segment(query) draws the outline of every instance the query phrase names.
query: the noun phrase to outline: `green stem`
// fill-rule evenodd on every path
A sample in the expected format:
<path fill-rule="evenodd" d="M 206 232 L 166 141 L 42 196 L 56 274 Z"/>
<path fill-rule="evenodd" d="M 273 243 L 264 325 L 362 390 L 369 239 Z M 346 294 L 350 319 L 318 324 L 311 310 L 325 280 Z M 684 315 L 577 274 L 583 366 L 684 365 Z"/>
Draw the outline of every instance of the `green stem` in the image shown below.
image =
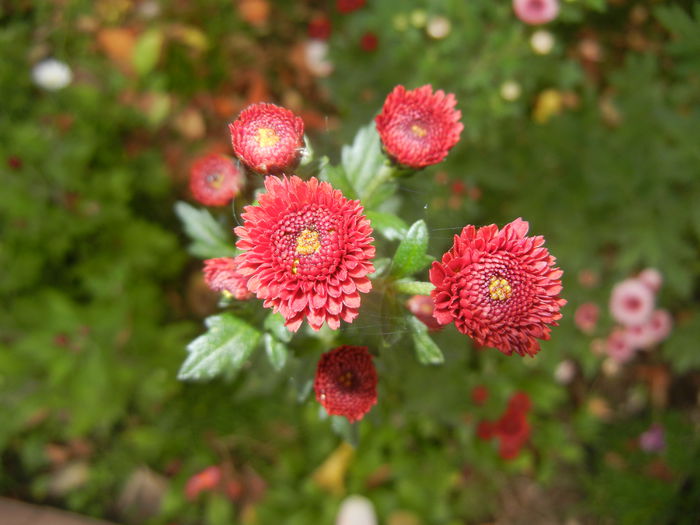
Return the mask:
<path fill-rule="evenodd" d="M 388 164 L 384 164 L 378 173 L 369 182 L 364 191 L 360 191 L 362 201 L 367 201 L 378 188 L 394 176 L 395 172 L 395 168 Z"/>

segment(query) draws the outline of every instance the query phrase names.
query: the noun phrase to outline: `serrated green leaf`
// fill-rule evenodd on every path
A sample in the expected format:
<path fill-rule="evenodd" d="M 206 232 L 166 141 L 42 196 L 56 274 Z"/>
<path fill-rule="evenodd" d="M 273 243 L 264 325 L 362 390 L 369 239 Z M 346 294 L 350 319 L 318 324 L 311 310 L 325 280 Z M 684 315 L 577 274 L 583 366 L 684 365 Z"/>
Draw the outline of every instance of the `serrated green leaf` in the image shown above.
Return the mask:
<path fill-rule="evenodd" d="M 373 229 L 378 230 L 387 240 L 399 240 L 404 238 L 408 230 L 408 227 L 404 221 L 397 216 L 393 214 L 374 211 L 367 211 L 366 216 L 370 221 Z"/>
<path fill-rule="evenodd" d="M 274 336 L 267 332 L 264 336 L 264 345 L 268 359 L 272 366 L 278 371 L 284 368 L 287 361 L 288 353 L 287 345 L 277 340 Z"/>
<path fill-rule="evenodd" d="M 281 314 L 272 312 L 268 315 L 264 322 L 264 328 L 282 342 L 287 343 L 292 339 L 294 333 L 289 331 L 284 324 L 284 319 Z"/>
<path fill-rule="evenodd" d="M 411 333 L 417 357 L 420 363 L 425 364 L 442 364 L 444 361 L 444 357 L 440 349 L 429 336 L 427 332 L 427 327 L 418 319 L 414 316 L 408 316 L 408 323 Z"/>
<path fill-rule="evenodd" d="M 188 249 L 192 255 L 202 258 L 229 257 L 236 256 L 237 252 L 230 237 L 206 209 L 199 210 L 188 204 L 180 201 L 175 204 L 175 211 L 182 222 L 186 232 L 192 241 Z"/>
<path fill-rule="evenodd" d="M 135 70 L 141 77 L 152 71 L 159 59 L 164 39 L 163 32 L 159 29 L 149 29 L 142 34 L 137 41 L 134 47 L 132 57 L 132 61 Z"/>
<path fill-rule="evenodd" d="M 341 153 L 341 164 L 348 179 L 354 188 L 357 195 L 361 198 L 366 195 L 365 191 L 370 187 L 369 183 L 380 171 L 386 159 L 381 150 L 381 144 L 374 122 L 359 129 L 353 141 L 352 145 L 343 147 Z"/>
<path fill-rule="evenodd" d="M 430 293 L 435 287 L 432 283 L 416 281 L 405 279 L 394 281 L 394 288 L 399 292 L 412 295 L 430 295 Z"/>
<path fill-rule="evenodd" d="M 427 261 L 426 256 L 426 252 L 428 245 L 428 232 L 426 224 L 423 220 L 417 220 L 409 229 L 404 238 L 399 245 L 394 256 L 392 264 L 392 274 L 398 277 L 404 277 L 412 274 L 426 266 Z"/>
<path fill-rule="evenodd" d="M 256 346 L 260 337 L 260 332 L 244 321 L 228 313 L 209 317 L 205 321 L 208 331 L 191 342 L 187 348 L 189 353 L 178 374 L 179 380 L 203 380 L 210 379 L 223 373 L 236 373 L 247 360 Z"/>

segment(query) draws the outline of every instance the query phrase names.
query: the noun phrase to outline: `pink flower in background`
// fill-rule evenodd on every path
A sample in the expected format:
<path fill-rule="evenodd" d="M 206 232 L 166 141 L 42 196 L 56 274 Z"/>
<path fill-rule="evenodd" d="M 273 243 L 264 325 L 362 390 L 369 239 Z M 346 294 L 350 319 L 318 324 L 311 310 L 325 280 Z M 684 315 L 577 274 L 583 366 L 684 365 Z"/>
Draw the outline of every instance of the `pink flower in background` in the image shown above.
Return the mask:
<path fill-rule="evenodd" d="M 670 313 L 664 309 L 658 309 L 653 312 L 647 324 L 650 333 L 651 343 L 653 345 L 660 343 L 670 335 L 673 325 L 673 321 Z"/>
<path fill-rule="evenodd" d="M 594 332 L 599 318 L 600 310 L 596 303 L 588 302 L 580 305 L 575 311 L 574 318 L 575 325 L 584 333 L 589 335 Z"/>
<path fill-rule="evenodd" d="M 631 346 L 623 328 L 617 328 L 607 337 L 605 350 L 608 355 L 614 360 L 619 363 L 624 363 L 630 360 L 634 356 L 635 348 Z"/>
<path fill-rule="evenodd" d="M 513 0 L 513 8 L 517 17 L 522 21 L 528 24 L 535 25 L 544 24 L 555 19 L 559 12 L 559 4 L 558 0 Z"/>
<path fill-rule="evenodd" d="M 629 278 L 615 285 L 612 291 L 609 307 L 612 316 L 615 320 L 623 325 L 628 326 L 640 325 L 644 323 L 649 319 L 654 307 L 655 298 L 653 293 L 648 286 L 638 279 L 633 278 Z"/>
<path fill-rule="evenodd" d="M 647 452 L 659 452 L 663 451 L 666 445 L 664 428 L 659 424 L 652 424 L 647 431 L 643 432 L 639 437 L 639 445 L 641 449 Z"/>
<path fill-rule="evenodd" d="M 196 500 L 200 493 L 210 491 L 218 487 L 222 479 L 222 472 L 220 467 L 216 466 L 210 466 L 189 478 L 185 486 L 185 495 L 188 500 L 192 501 Z"/>
<path fill-rule="evenodd" d="M 640 325 L 630 326 L 623 328 L 625 338 L 630 346 L 635 350 L 646 349 L 653 345 L 653 340 L 651 336 L 650 324 L 648 322 Z"/>
<path fill-rule="evenodd" d="M 651 289 L 654 293 L 658 293 L 659 289 L 660 289 L 663 282 L 663 278 L 661 274 L 657 269 L 653 268 L 648 268 L 639 273 L 637 278 Z"/>

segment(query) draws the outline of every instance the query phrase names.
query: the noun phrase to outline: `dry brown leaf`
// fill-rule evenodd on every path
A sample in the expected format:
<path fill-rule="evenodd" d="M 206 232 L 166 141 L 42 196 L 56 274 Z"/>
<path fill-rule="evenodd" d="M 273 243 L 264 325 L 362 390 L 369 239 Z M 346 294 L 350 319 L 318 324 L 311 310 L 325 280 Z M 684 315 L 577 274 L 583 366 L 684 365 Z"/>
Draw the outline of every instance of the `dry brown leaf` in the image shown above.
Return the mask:
<path fill-rule="evenodd" d="M 98 46 L 119 69 L 126 73 L 131 74 L 133 71 L 132 61 L 133 51 L 136 41 L 136 34 L 134 30 L 128 28 L 118 27 L 111 27 L 101 29 L 96 36 Z"/>

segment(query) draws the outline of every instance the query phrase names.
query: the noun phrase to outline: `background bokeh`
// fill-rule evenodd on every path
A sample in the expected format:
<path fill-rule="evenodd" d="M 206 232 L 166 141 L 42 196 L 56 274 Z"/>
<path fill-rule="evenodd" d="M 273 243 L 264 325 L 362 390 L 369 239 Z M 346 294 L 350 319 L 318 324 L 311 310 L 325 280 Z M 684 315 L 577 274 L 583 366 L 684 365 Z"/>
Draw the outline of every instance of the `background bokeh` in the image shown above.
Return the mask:
<path fill-rule="evenodd" d="M 700 3 L 691 1 L 563 0 L 558 18 L 544 27 L 532 27 L 517 19 L 508 0 L 369 1 L 348 13 L 334 2 L 269 0 L 15 0 L 0 6 L 0 447 L 0 494 L 126 523 L 289 524 L 332 523 L 344 496 L 359 493 L 371 499 L 381 522 L 392 525 L 486 523 L 697 523 L 700 519 L 700 280 Z M 202 318 L 218 311 L 218 297 L 203 285 L 200 260 L 187 253 L 188 240 L 173 209 L 177 199 L 194 203 L 186 188 L 190 165 L 209 151 L 231 154 L 227 126 L 247 104 L 264 100 L 287 106 L 303 118 L 316 155 L 338 160 L 340 147 L 370 122 L 395 84 L 414 88 L 427 83 L 456 95 L 466 131 L 445 162 L 400 181 L 398 198 L 387 205 L 409 224 L 423 218 L 429 226 L 431 255 L 440 256 L 465 224 L 503 224 L 522 216 L 542 236 L 564 272 L 564 317 L 536 358 L 507 357 L 492 349 L 477 349 L 453 327 L 432 335 L 446 356 L 443 366 L 420 366 L 394 306 L 383 308 L 381 290 L 342 338 L 360 334 L 381 347 L 379 403 L 359 427 L 359 446 L 348 447 L 306 388 L 325 341 L 295 351 L 279 374 L 260 350 L 237 376 L 198 384 L 176 380 L 187 343 L 202 331 Z M 674 327 L 666 341 L 623 362 L 608 354 L 605 341 L 615 325 L 607 307 L 613 285 L 651 266 L 664 276 L 656 305 L 671 312 Z M 530 439 L 513 461 L 500 458 L 495 442 L 477 438 L 478 422 L 497 419 L 516 390 L 531 398 Z M 36 65 L 50 56 L 68 65 L 73 76 L 63 89 L 49 89 L 36 79 Z M 253 176 L 235 210 L 211 211 L 228 231 L 262 181 Z M 584 303 L 595 303 L 602 313 L 592 327 L 576 325 L 573 313 Z M 660 427 L 663 438 L 650 445 L 639 437 Z M 396 243 L 380 240 L 379 256 L 391 257 Z M 489 393 L 485 401 L 473 393 L 478 385 Z"/>

